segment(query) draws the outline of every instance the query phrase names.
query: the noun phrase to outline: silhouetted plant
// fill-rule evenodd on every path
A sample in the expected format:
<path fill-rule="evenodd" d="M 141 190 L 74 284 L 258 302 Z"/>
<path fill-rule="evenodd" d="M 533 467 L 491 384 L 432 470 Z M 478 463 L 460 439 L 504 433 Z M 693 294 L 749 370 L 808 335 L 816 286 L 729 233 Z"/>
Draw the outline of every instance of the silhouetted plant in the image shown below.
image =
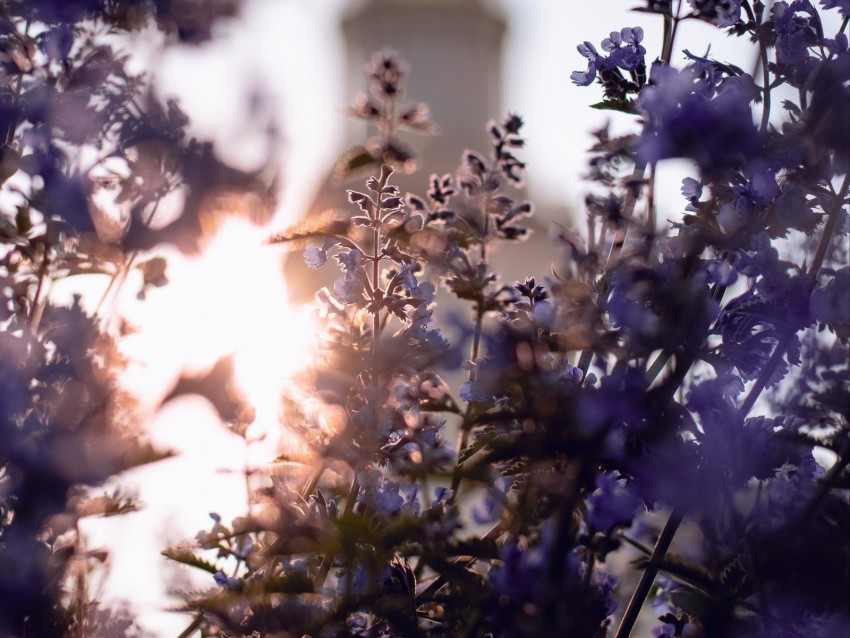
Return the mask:
<path fill-rule="evenodd" d="M 186 2 L 26 0 L 0 2 L 0 180 L 4 209 L 0 224 L 0 536 L 0 636 L 97 636 L 142 635 L 126 610 L 104 610 L 90 590 L 89 576 L 107 557 L 104 550 L 87 547 L 80 523 L 84 517 L 117 515 L 137 508 L 131 496 L 103 488 L 104 481 L 123 471 L 165 457 L 145 443 L 134 399 L 119 389 L 117 378 L 126 364 L 105 326 L 108 309 L 89 317 L 77 298 L 71 307 L 53 306 L 47 293 L 53 281 L 81 274 L 107 274 L 120 286 L 140 250 L 167 240 L 190 250 L 198 239 L 198 214 L 203 196 L 219 187 L 223 173 L 231 182 L 248 179 L 224 168 L 208 147 L 185 136 L 186 118 L 175 103 L 159 105 L 145 78 L 127 72 L 126 34 L 155 20 L 163 31 L 177 33 L 180 40 L 196 42 L 208 37 L 212 19 L 235 10 L 234 2 L 213 2 L 189 20 Z M 171 227 L 156 232 L 147 227 L 160 199 L 176 187 L 189 190 L 185 212 Z M 146 284 L 161 285 L 166 281 L 161 261 L 144 263 Z"/>
<path fill-rule="evenodd" d="M 589 162 L 586 232 L 560 227 L 552 234 L 559 256 L 549 278 L 535 273 L 512 285 L 501 283 L 489 263 L 496 243 L 520 241 L 533 206 L 508 194 L 524 180 L 522 118 L 512 114 L 488 124 L 490 152 L 465 151 L 458 174 L 433 172 L 422 195 L 399 192 L 392 175 L 413 168 L 413 151 L 397 141 L 400 127 L 434 131 L 423 106 L 404 106 L 406 66 L 392 51 L 377 52 L 366 67 L 371 94 L 358 98 L 350 113 L 376 124 L 378 134 L 336 168 L 375 168 L 362 187 L 348 191 L 350 218 L 325 229 L 298 228 L 270 239 L 274 244 L 313 237 L 303 256 L 313 269 L 335 261 L 341 272 L 331 289 L 319 290 L 314 310 L 321 341 L 312 365 L 287 389 L 283 425 L 292 444 L 263 476 L 245 515 L 227 523 L 216 513 L 194 544 L 166 549 L 166 557 L 209 573 L 209 588 L 184 594 L 195 621 L 182 635 L 231 636 L 607 636 L 629 636 L 647 599 L 657 620 L 652 636 L 838 636 L 850 630 L 850 509 L 848 505 L 850 278 L 847 258 L 850 106 L 847 0 L 823 0 L 820 5 L 843 16 L 838 33 L 826 34 L 817 9 L 807 0 L 774 2 L 647 2 L 639 11 L 660 16 L 665 27 L 656 62 L 646 63 L 648 45 L 639 26 L 612 32 L 599 46 L 579 45 L 588 67 L 571 75 L 577 85 L 601 84 L 604 99 L 592 106 L 633 116 L 635 132 L 619 137 L 598 129 Z M 116 513 L 132 506 L 119 495 L 93 499 L 82 487 L 157 455 L 126 437 L 124 400 L 110 385 L 118 368 L 110 343 L 78 306 L 58 309 L 43 303 L 43 282 L 80 264 L 116 275 L 131 266 L 133 250 L 169 240 L 193 248 L 209 183 L 253 189 L 259 177 L 229 170 L 203 145 L 184 139 L 185 120 L 176 105 L 138 107 L 142 86 L 106 51 L 107 68 L 89 69 L 97 24 L 126 29 L 140 4 L 10 5 L 3 43 L 11 80 L 3 99 L 4 175 L 36 174 L 15 216 L 4 224 L 3 435 L 0 450 L 0 558 L 15 567 L 0 573 L 0 628 L 10 635 L 54 635 L 84 627 L 84 582 L 69 583 L 69 561 L 89 560 L 74 525 L 85 512 Z M 128 202 L 128 232 L 92 245 L 116 245 L 117 261 L 82 252 L 92 209 L 91 178 L 75 170 L 66 150 L 93 140 L 130 166 L 117 201 Z M 760 59 L 755 73 L 686 51 L 682 67 L 672 66 L 679 23 L 698 19 L 750 40 Z M 684 158 L 693 170 L 681 185 L 683 213 L 662 226 L 656 210 L 657 163 Z M 152 231 L 143 223 L 161 196 L 180 182 L 189 191 L 185 215 L 167 229 Z M 103 116 L 65 124 L 63 109 L 77 99 L 67 85 L 82 68 L 88 93 L 102 96 Z M 619 591 L 614 559 L 636 555 L 634 591 Z M 40 44 L 46 71 L 63 79 L 51 84 L 24 62 Z M 454 295 L 471 319 L 444 312 L 440 295 Z M 211 395 L 226 375 L 225 365 L 201 384 Z M 775 109 L 775 91 L 785 84 L 798 95 Z"/>

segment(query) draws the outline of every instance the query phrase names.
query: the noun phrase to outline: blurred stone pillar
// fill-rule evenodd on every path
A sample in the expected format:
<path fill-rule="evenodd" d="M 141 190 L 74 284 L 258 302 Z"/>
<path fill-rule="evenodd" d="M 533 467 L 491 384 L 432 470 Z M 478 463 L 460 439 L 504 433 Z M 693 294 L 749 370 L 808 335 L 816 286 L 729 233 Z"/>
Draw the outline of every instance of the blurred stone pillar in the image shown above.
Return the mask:
<path fill-rule="evenodd" d="M 404 103 L 424 102 L 429 105 L 433 122 L 440 128 L 439 134 L 432 136 L 403 133 L 398 137 L 417 152 L 420 170 L 411 175 L 395 174 L 392 181 L 403 191 L 424 194 L 430 173 L 454 173 L 464 150 L 469 149 L 488 155 L 492 143 L 485 130 L 488 120 L 501 118 L 502 67 L 503 63 L 502 45 L 506 29 L 505 18 L 491 4 L 483 0 L 368 0 L 351 3 L 343 15 L 341 27 L 345 45 L 346 93 L 349 102 L 369 88 L 363 70 L 372 53 L 386 47 L 395 50 L 410 67 Z M 286 270 L 291 296 L 296 301 L 308 300 L 319 287 L 329 284 L 338 275 L 332 265 L 315 272 L 305 266 L 298 250 L 287 259 Z M 336 180 L 329 173 L 307 214 L 308 219 L 318 219 L 324 211 L 351 208 L 346 199 L 346 189 L 365 179 L 362 175 L 347 183 Z M 353 120 L 346 128 L 345 149 L 364 143 L 375 131 L 362 122 Z"/>

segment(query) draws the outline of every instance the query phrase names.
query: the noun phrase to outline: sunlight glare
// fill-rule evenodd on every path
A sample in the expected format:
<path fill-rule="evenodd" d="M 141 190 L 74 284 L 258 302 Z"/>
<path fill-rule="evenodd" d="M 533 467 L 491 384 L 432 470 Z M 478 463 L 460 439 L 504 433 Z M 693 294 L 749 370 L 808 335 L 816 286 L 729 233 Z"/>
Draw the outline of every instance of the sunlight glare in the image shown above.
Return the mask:
<path fill-rule="evenodd" d="M 291 378 L 306 364 L 311 340 L 311 332 L 307 311 L 288 303 L 279 249 L 263 243 L 269 232 L 236 217 L 227 217 L 198 258 L 185 264 L 187 281 L 195 282 L 195 286 L 177 299 L 174 312 L 200 315 L 204 328 L 187 334 L 192 342 L 187 355 L 189 365 L 208 362 L 230 354 L 234 355 L 234 372 L 236 384 L 256 411 L 256 419 L 249 429 L 249 437 L 253 443 L 266 439 L 260 447 L 271 453 L 278 442 L 280 404 L 282 391 Z M 174 284 L 178 284 L 184 274 L 173 272 Z"/>

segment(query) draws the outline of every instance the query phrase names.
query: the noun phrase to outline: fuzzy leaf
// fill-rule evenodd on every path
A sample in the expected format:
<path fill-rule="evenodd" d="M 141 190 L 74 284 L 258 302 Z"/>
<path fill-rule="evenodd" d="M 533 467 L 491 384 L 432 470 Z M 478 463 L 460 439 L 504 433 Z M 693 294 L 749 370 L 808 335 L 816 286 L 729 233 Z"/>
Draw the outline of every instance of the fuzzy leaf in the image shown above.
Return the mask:
<path fill-rule="evenodd" d="M 179 548 L 168 548 L 160 552 L 163 556 L 178 563 L 206 571 L 211 574 L 215 574 L 220 571 L 216 565 L 209 561 L 196 555 L 192 552 L 188 550 Z"/>
<path fill-rule="evenodd" d="M 594 109 L 601 110 L 608 110 L 617 111 L 630 114 L 637 114 L 636 101 L 629 99 L 606 99 L 589 106 Z"/>

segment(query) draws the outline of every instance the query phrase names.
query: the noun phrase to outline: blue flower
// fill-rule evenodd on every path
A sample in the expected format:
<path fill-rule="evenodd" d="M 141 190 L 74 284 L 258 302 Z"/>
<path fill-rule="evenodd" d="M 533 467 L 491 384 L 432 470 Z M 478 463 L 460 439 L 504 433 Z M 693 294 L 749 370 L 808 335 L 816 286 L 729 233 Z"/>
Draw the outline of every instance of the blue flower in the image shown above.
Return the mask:
<path fill-rule="evenodd" d="M 850 333 L 850 267 L 846 266 L 832 273 L 831 277 L 827 282 L 820 285 L 813 291 L 810 303 L 810 310 L 813 318 L 829 326 L 832 330 L 840 332 L 846 338 Z"/>
<path fill-rule="evenodd" d="M 597 488 L 587 499 L 589 520 L 594 530 L 605 533 L 611 532 L 615 527 L 620 526 L 629 527 L 640 506 L 640 500 L 625 486 L 625 482 L 618 480 L 612 473 L 602 473 L 597 476 L 596 484 Z"/>
<path fill-rule="evenodd" d="M 324 265 L 327 260 L 327 253 L 316 246 L 312 244 L 309 244 L 304 251 L 304 259 L 307 265 L 312 268 L 317 269 Z"/>
<path fill-rule="evenodd" d="M 719 28 L 730 27 L 740 20 L 741 0 L 688 0 L 698 17 L 710 20 L 716 23 Z"/>
<path fill-rule="evenodd" d="M 339 242 L 335 239 L 330 237 L 325 239 L 321 248 L 309 243 L 303 252 L 304 259 L 307 265 L 314 269 L 318 269 L 326 263 L 328 258 L 328 250 Z"/>
<path fill-rule="evenodd" d="M 680 71 L 664 65 L 654 64 L 649 84 L 643 87 L 638 100 L 648 122 L 638 144 L 637 153 L 645 162 L 656 162 L 663 159 L 679 157 L 694 159 L 704 176 L 712 176 L 729 169 L 738 169 L 747 158 L 753 156 L 761 148 L 761 138 L 753 123 L 750 105 L 755 96 L 754 85 L 751 77 L 746 74 L 718 79 L 697 73 L 699 69 L 693 66 Z"/>
<path fill-rule="evenodd" d="M 693 178 L 687 177 L 682 180 L 681 194 L 687 199 L 689 203 L 685 210 L 691 212 L 696 212 L 699 201 L 702 194 L 703 186 L 701 182 Z"/>
<path fill-rule="evenodd" d="M 820 0 L 821 6 L 825 9 L 837 8 L 843 17 L 846 18 L 850 17 L 850 0 Z"/>
<path fill-rule="evenodd" d="M 602 41 L 602 47 L 605 51 L 610 53 L 610 63 L 624 70 L 633 71 L 644 65 L 645 48 L 639 44 L 643 39 L 643 30 L 639 27 L 627 27 L 618 32 L 611 32 L 610 37 Z"/>
<path fill-rule="evenodd" d="M 361 251 L 355 248 L 353 248 L 346 251 L 341 251 L 335 256 L 340 266 L 345 273 L 349 273 L 358 269 L 360 266 L 362 259 L 362 255 Z"/>
<path fill-rule="evenodd" d="M 212 576 L 219 587 L 232 590 L 240 590 L 244 585 L 243 579 L 235 577 L 228 577 L 223 571 L 218 571 Z"/>
<path fill-rule="evenodd" d="M 501 514 L 505 498 L 503 494 L 497 490 L 490 488 L 485 490 L 483 497 L 476 500 L 471 510 L 471 515 L 474 522 L 480 525 L 488 524 L 498 519 Z"/>
<path fill-rule="evenodd" d="M 357 500 L 366 504 L 375 511 L 385 515 L 392 515 L 399 514 L 406 502 L 400 493 L 401 486 L 396 482 L 384 476 L 377 470 L 361 471 L 357 476 L 361 489 Z M 409 495 L 408 503 L 412 503 L 416 498 L 416 491 Z"/>
<path fill-rule="evenodd" d="M 596 77 L 597 69 L 601 59 L 602 59 L 595 47 L 589 42 L 585 41 L 584 43 L 577 45 L 577 49 L 580 54 L 588 60 L 588 66 L 587 70 L 583 72 L 579 71 L 572 72 L 571 79 L 577 86 L 588 86 L 593 82 Z"/>
<path fill-rule="evenodd" d="M 334 295 L 341 301 L 345 303 L 357 303 L 362 297 L 363 283 L 357 271 L 352 270 L 334 281 Z"/>
<path fill-rule="evenodd" d="M 766 205 L 773 201 L 779 192 L 779 188 L 776 182 L 776 174 L 762 161 L 756 161 L 747 167 L 744 172 L 745 176 L 750 180 L 745 190 L 755 204 L 762 205 Z"/>
<path fill-rule="evenodd" d="M 808 0 L 796 0 L 790 4 L 784 1 L 776 2 L 771 8 L 771 22 L 776 34 L 775 48 L 776 52 L 777 70 L 791 85 L 798 87 L 804 86 L 809 75 L 817 60 L 809 53 L 809 47 L 816 46 L 819 39 L 819 32 L 822 28 L 817 12 Z"/>

